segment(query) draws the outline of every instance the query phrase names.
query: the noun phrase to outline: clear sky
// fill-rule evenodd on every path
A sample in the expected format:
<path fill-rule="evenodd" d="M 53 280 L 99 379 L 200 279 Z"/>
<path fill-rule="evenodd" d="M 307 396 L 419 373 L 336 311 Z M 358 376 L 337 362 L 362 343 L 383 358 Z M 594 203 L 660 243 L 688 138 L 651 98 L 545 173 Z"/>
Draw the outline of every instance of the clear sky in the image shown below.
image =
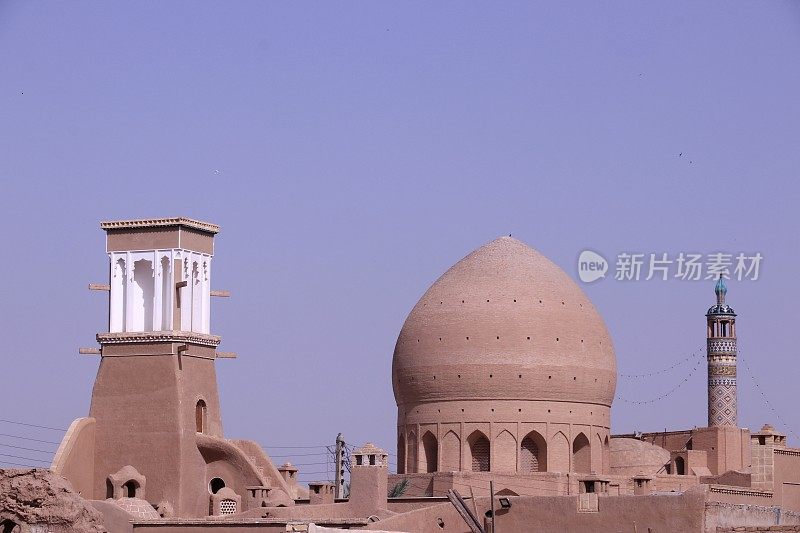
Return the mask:
<path fill-rule="evenodd" d="M 0 163 L 2 243 L 0 314 L 4 336 L 0 418 L 62 428 L 87 412 L 98 359 L 76 354 L 107 326 L 105 294 L 86 291 L 87 282 L 104 282 L 108 266 L 99 220 L 183 215 L 219 223 L 213 285 L 233 292 L 233 298 L 213 300 L 212 331 L 224 337 L 221 350 L 238 352 L 239 359 L 217 363 L 226 435 L 252 438 L 270 447 L 327 444 L 340 432 L 354 445 L 370 440 L 394 452 L 396 412 L 390 377 L 392 349 L 406 315 L 425 289 L 454 262 L 488 240 L 510 233 L 546 254 L 577 280 L 577 254 L 589 247 L 613 261 L 617 253 L 762 253 L 759 281 L 729 282 L 728 302 L 737 310 L 741 352 L 752 371 L 739 366 L 740 423 L 753 429 L 771 421 L 799 446 L 798 375 L 798 216 L 800 153 L 800 3 L 795 2 L 636 2 L 362 2 L 0 2 Z M 712 281 L 617 281 L 609 277 L 583 287 L 602 313 L 614 339 L 620 372 L 630 374 L 664 369 L 705 345 L 705 311 L 714 299 Z M 613 403 L 613 432 L 674 429 L 706 425 L 705 368 L 692 373 L 694 360 L 650 379 L 619 378 L 618 396 L 645 401 L 686 383 L 664 400 L 647 404 Z M 0 423 L 0 433 L 58 441 L 61 433 Z M 38 452 L 4 450 L 0 460 L 24 463 Z M 771 411 L 753 384 L 754 377 L 778 412 Z"/>

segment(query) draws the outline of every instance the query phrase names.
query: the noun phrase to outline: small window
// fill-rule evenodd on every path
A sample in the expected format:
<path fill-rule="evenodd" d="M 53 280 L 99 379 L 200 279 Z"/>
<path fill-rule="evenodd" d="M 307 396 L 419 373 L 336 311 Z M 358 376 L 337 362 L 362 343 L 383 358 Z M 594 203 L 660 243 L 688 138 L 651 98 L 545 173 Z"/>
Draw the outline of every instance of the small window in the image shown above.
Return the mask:
<path fill-rule="evenodd" d="M 207 416 L 207 410 L 206 403 L 202 399 L 197 402 L 196 407 L 196 432 L 200 433 L 204 433 L 206 428 Z"/>
<path fill-rule="evenodd" d="M 371 465 L 375 465 L 376 463 L 376 457 L 374 454 L 370 454 L 369 457 L 369 464 Z"/>
<path fill-rule="evenodd" d="M 209 483 L 209 492 L 212 494 L 216 494 L 220 490 L 226 486 L 225 481 L 218 477 L 214 477 Z"/>

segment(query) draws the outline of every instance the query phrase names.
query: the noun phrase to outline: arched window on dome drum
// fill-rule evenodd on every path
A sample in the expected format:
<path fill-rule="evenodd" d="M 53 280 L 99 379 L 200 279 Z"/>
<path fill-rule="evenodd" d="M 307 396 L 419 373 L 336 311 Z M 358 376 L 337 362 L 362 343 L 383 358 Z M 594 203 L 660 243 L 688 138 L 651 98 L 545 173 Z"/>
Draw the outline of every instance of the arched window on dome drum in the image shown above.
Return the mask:
<path fill-rule="evenodd" d="M 603 455 L 604 454 L 602 438 L 599 433 L 595 433 L 595 435 L 592 439 L 591 444 L 591 466 L 590 471 L 593 472 L 602 473 L 606 472 Z"/>
<path fill-rule="evenodd" d="M 401 474 L 406 473 L 406 460 L 405 462 L 406 454 L 405 439 L 402 434 L 398 436 L 397 453 L 398 460 L 397 469 L 397 473 Z"/>
<path fill-rule="evenodd" d="M 486 472 L 490 471 L 490 445 L 489 441 L 485 435 L 479 431 L 474 431 L 467 440 L 469 446 L 471 462 L 471 471 Z"/>
<path fill-rule="evenodd" d="M 444 435 L 441 444 L 441 471 L 461 471 L 461 440 L 458 434 L 451 430 Z"/>
<path fill-rule="evenodd" d="M 418 464 L 417 460 L 418 454 L 418 443 L 416 434 L 413 431 L 409 433 L 406 458 L 406 469 L 407 473 L 418 473 Z"/>
<path fill-rule="evenodd" d="M 200 433 L 204 433 L 206 428 L 207 412 L 206 403 L 202 399 L 197 402 L 196 407 L 196 432 Z"/>
<path fill-rule="evenodd" d="M 591 452 L 590 443 L 587 437 L 583 433 L 579 433 L 573 443 L 573 471 L 580 473 L 587 473 L 591 472 Z"/>
<path fill-rule="evenodd" d="M 527 473 L 542 472 L 547 470 L 546 461 L 546 443 L 543 437 L 537 431 L 532 431 L 523 439 L 520 448 L 520 473 Z"/>
<path fill-rule="evenodd" d="M 436 437 L 429 431 L 423 435 L 422 441 L 424 457 L 423 463 L 428 473 L 435 472 L 437 471 L 438 461 L 438 443 Z"/>

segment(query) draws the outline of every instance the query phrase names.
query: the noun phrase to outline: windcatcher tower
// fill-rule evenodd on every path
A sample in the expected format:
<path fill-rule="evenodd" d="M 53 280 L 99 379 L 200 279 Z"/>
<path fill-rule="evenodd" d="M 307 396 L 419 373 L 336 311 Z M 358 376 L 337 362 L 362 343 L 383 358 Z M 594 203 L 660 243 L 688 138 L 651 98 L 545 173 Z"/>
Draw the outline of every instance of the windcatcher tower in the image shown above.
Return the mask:
<path fill-rule="evenodd" d="M 716 304 L 709 309 L 706 315 L 707 321 L 708 400 L 708 427 L 726 426 L 731 427 L 737 427 L 737 397 L 736 364 L 737 344 L 735 324 L 736 315 L 731 307 L 725 303 L 727 288 L 721 275 L 715 286 Z"/>
<path fill-rule="evenodd" d="M 89 416 L 76 419 L 67 431 L 53 460 L 52 470 L 66 478 L 85 499 L 111 499 L 124 509 L 141 508 L 139 500 L 146 499 L 162 516 L 188 518 L 230 514 L 263 506 L 293 505 L 292 489 L 256 441 L 224 439 L 215 370 L 216 358 L 236 356 L 215 351 L 221 340 L 210 333 L 210 296 L 227 294 L 211 290 L 211 265 L 218 226 L 185 218 L 156 219 L 104 222 L 109 260 L 109 286 L 94 286 L 109 291 L 109 331 L 96 334 L 101 350 L 83 349 L 83 353 L 100 353 L 101 359 L 92 394 Z"/>
<path fill-rule="evenodd" d="M 93 486 L 94 498 L 108 498 L 106 477 L 126 465 L 132 465 L 147 478 L 148 501 L 168 501 L 178 515 L 199 514 L 207 504 L 191 487 L 205 487 L 203 476 L 205 463 L 196 445 L 196 433 L 222 438 L 222 430 L 215 370 L 216 349 L 221 338 L 210 334 L 210 305 L 211 265 L 218 226 L 185 218 L 102 222 L 110 264 L 109 332 L 97 334 L 102 356 L 92 395 L 90 416 L 96 420 Z"/>

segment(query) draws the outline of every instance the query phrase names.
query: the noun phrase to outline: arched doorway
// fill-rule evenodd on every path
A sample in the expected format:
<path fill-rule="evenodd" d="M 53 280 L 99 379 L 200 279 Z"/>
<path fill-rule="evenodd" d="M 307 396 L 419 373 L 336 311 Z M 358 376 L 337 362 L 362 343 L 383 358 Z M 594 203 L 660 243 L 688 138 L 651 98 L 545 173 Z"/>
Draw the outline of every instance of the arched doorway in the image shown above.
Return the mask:
<path fill-rule="evenodd" d="M 679 456 L 680 457 L 676 457 L 675 462 L 675 471 L 676 475 L 685 475 L 685 462 L 683 458 Z"/>

